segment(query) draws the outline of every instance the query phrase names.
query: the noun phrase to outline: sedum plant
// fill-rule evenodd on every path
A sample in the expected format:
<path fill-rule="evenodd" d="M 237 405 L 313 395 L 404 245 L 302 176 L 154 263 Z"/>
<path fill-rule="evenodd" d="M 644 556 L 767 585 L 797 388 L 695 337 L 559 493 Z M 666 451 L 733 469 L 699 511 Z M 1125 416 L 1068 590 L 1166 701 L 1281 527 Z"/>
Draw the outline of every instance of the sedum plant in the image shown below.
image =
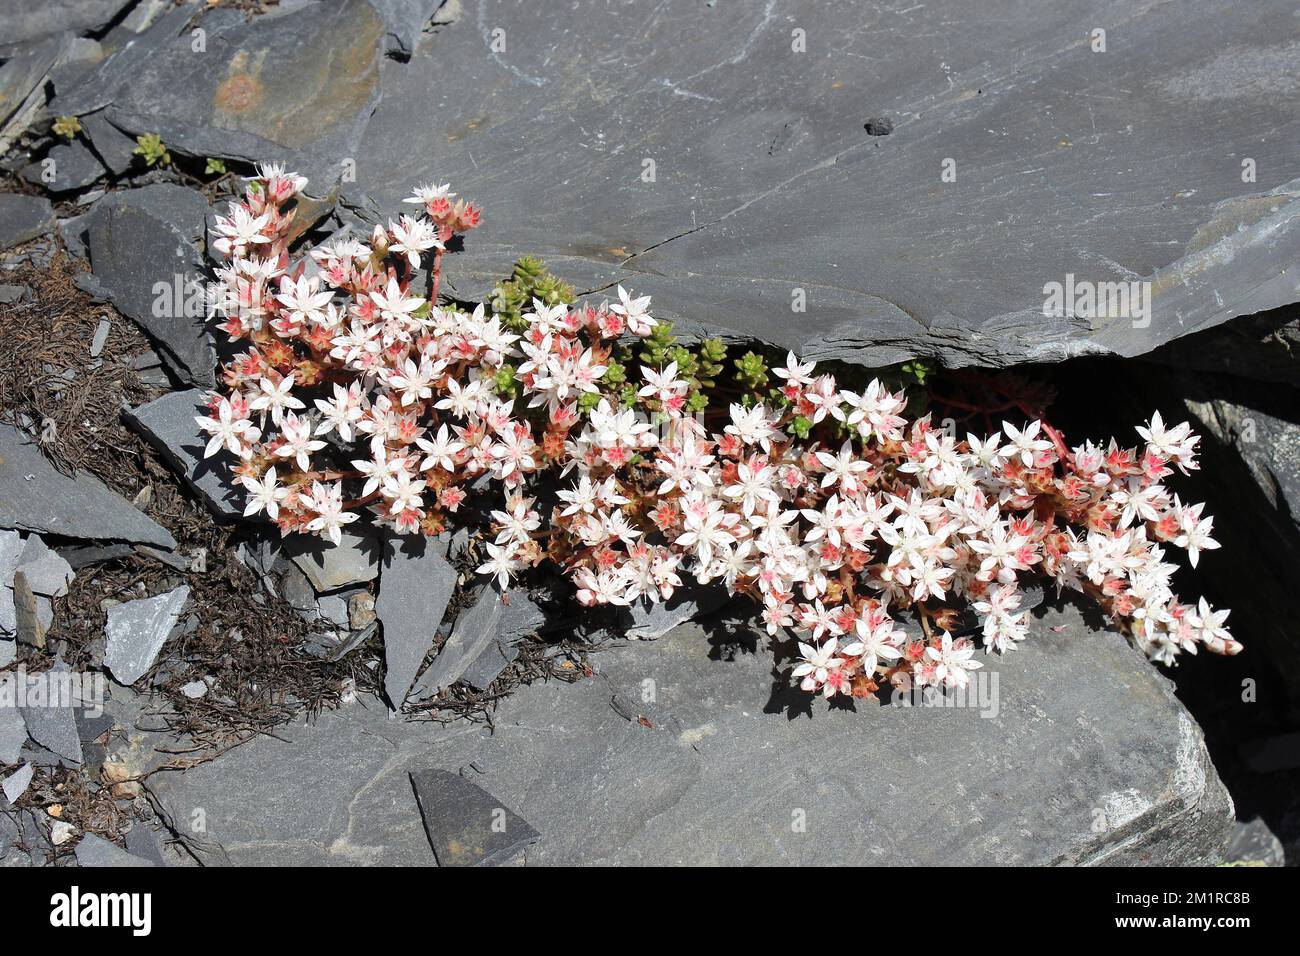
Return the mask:
<path fill-rule="evenodd" d="M 617 299 L 580 303 L 535 260 L 523 260 L 491 302 L 468 311 L 435 302 L 442 252 L 451 236 L 478 225 L 480 212 L 441 186 L 422 186 L 407 200 L 417 212 L 376 227 L 368 242 L 338 239 L 295 261 L 288 252 L 293 199 L 306 180 L 267 166 L 218 223 L 214 248 L 226 257 L 213 305 L 240 351 L 223 369 L 224 389 L 196 421 L 210 436 L 205 454 L 231 454 L 250 515 L 265 513 L 286 534 L 313 533 L 338 543 L 342 528 L 364 515 L 399 535 L 438 534 L 471 494 L 492 496 L 492 528 L 480 572 L 504 585 L 530 568 L 550 564 L 572 580 L 576 601 L 587 606 L 667 601 L 688 579 L 753 598 L 771 634 L 792 630 L 800 640 L 792 677 L 809 693 L 869 697 L 883 686 L 963 688 L 980 665 L 974 639 L 954 635 L 962 607 L 974 610 L 978 643 L 996 652 L 1012 651 L 1028 632 L 1020 585 L 1034 576 L 1091 596 L 1158 662 L 1200 649 L 1235 655 L 1241 648 L 1224 627 L 1227 611 L 1181 601 L 1171 590 L 1172 552 L 1185 551 L 1191 564 L 1217 545 L 1201 504 L 1186 504 L 1165 486 L 1167 477 L 1196 469 L 1197 435 L 1154 414 L 1134 447 L 1086 442 L 1074 447 L 1042 420 L 965 438 L 905 414 L 906 397 L 874 380 L 855 387 L 789 354 L 777 368 L 752 351 L 727 364 L 719 341 L 686 349 L 650 311 L 651 300 L 617 288 Z"/>

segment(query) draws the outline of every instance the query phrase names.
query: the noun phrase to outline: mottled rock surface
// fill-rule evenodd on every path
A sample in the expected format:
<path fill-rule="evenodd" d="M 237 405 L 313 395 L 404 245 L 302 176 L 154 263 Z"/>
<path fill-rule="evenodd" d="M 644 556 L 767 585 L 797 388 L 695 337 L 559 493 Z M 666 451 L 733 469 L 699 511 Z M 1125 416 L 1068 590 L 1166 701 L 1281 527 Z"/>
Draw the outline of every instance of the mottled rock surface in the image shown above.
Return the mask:
<path fill-rule="evenodd" d="M 195 56 L 188 35 L 170 41 L 139 66 L 116 94 L 107 115 L 114 124 L 135 134 L 157 132 L 170 147 L 195 156 L 213 156 L 256 162 L 282 161 L 313 179 L 311 192 L 327 188 L 343 171 L 343 161 L 356 157 L 356 143 L 380 96 L 379 73 L 386 29 L 382 17 L 364 0 L 340 0 L 243 22 L 242 17 L 203 21 L 208 29 L 206 53 Z"/>
<path fill-rule="evenodd" d="M 281 740 L 265 736 L 184 774 L 154 775 L 148 785 L 208 862 L 266 865 L 365 863 L 427 865 L 433 860 L 407 774 L 433 768 L 463 773 L 542 834 L 527 856 L 528 863 L 833 863 L 900 864 L 1199 863 L 1217 860 L 1232 828 L 1232 806 L 1207 756 L 1198 730 L 1163 678 L 1116 634 L 1091 630 L 1072 609 L 1047 611 L 1021 650 L 985 665 L 999 676 L 996 692 L 989 682 L 981 709 L 858 705 L 856 713 L 814 705 L 807 712 L 772 674 L 770 654 L 747 633 L 713 638 L 688 625 L 653 643 L 636 642 L 596 656 L 597 677 L 574 684 L 538 683 L 522 688 L 496 710 L 494 735 L 473 724 L 440 726 L 389 720 L 381 707 L 353 705 L 309 725 L 286 727 Z M 184 825 L 198 806 L 205 808 L 207 832 L 193 835 Z"/>

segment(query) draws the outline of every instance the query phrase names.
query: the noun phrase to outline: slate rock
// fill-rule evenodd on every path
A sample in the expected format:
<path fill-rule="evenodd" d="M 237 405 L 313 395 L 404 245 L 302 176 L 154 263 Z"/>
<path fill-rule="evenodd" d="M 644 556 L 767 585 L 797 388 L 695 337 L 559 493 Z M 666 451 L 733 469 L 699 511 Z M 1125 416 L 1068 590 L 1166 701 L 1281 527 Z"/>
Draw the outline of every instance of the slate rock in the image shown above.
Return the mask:
<path fill-rule="evenodd" d="M 23 538 L 17 531 L 0 530 L 0 635 L 12 636 L 16 627 L 15 611 L 12 585 L 25 545 Z"/>
<path fill-rule="evenodd" d="M 30 763 L 26 763 L 15 772 L 5 777 L 1 785 L 4 795 L 10 805 L 16 804 L 18 800 L 27 790 L 34 775 L 35 767 Z"/>
<path fill-rule="evenodd" d="M 447 280 L 463 298 L 480 298 L 522 253 L 539 255 L 580 289 L 610 288 L 618 281 L 654 298 L 655 313 L 694 329 L 791 348 L 809 358 L 879 366 L 921 356 L 952 366 L 1002 366 L 1089 354 L 1138 355 L 1182 335 L 1297 300 L 1293 265 L 1300 254 L 1300 181 L 1294 177 L 1294 2 L 1265 0 L 1243 11 L 1234 0 L 1206 0 L 1191 18 L 1174 4 L 1145 4 L 1118 24 L 1109 0 L 1045 0 L 1027 17 L 993 18 L 966 0 L 936 0 L 859 30 L 861 4 L 839 0 L 801 7 L 666 0 L 639 17 L 614 4 L 581 4 L 560 30 L 550 4 L 463 0 L 464 13 L 403 68 L 384 71 L 384 96 L 360 145 L 357 183 L 344 183 L 345 204 L 373 219 L 395 216 L 412 184 L 436 178 L 483 202 L 489 215 L 448 264 Z M 1046 284 L 1149 280 L 1151 322 L 1075 310 L 1045 316 Z M 1089 32 L 1111 23 L 1111 50 L 1094 53 Z M 889 136 L 872 136 L 863 124 L 887 116 L 894 126 Z M 793 27 L 806 31 L 807 52 L 792 49 Z M 500 29 L 507 51 L 492 50 L 488 32 Z M 429 90 L 456 90 L 429 110 Z M 608 70 L 579 69 L 578 64 L 617 63 Z M 1247 158 L 1257 181 L 1241 181 Z M 957 178 L 943 181 L 947 158 Z"/>
<path fill-rule="evenodd" d="M 328 189 L 343 171 L 342 161 L 356 156 L 356 144 L 380 96 L 379 71 L 386 29 L 384 22 L 366 0 L 341 0 L 337 3 L 308 5 L 288 13 L 212 29 L 207 38 L 207 52 L 199 58 L 192 53 L 188 36 L 172 40 L 139 64 L 115 94 L 107 117 L 117 126 L 134 134 L 156 132 L 171 149 L 195 156 L 213 156 L 250 162 L 283 162 L 312 179 L 312 195 Z"/>
<path fill-rule="evenodd" d="M 1274 409 L 1253 407 L 1224 398 L 1210 398 L 1204 401 L 1190 400 L 1187 407 L 1211 435 L 1241 457 L 1264 496 L 1275 511 L 1270 517 L 1273 523 L 1287 523 L 1291 532 L 1300 535 L 1300 423 L 1286 419 Z M 1298 406 L 1290 403 L 1300 401 L 1300 392 L 1284 390 L 1291 393 L 1285 402 L 1291 406 L 1292 418 Z M 1268 389 L 1270 396 L 1277 396 L 1283 389 Z"/>
<path fill-rule="evenodd" d="M 492 731 L 465 725 L 440 726 L 386 719 L 381 708 L 353 705 L 282 729 L 283 740 L 264 736 L 183 774 L 154 774 L 147 782 L 168 820 L 192 841 L 202 861 L 242 865 L 426 865 L 433 860 L 412 798 L 408 772 L 477 767 L 474 779 L 505 807 L 519 810 L 544 836 L 526 855 L 529 865 L 628 864 L 900 865 L 1187 864 L 1218 862 L 1233 827 L 1233 809 L 1195 726 L 1166 679 L 1117 633 L 1090 630 L 1076 609 L 1047 609 L 1016 654 L 986 658 L 984 707 L 872 706 L 830 710 L 773 682 L 771 658 L 760 628 L 735 654 L 719 654 L 719 643 L 689 624 L 654 642 L 631 642 L 593 656 L 599 677 L 574 683 L 538 682 L 521 688 L 498 705 Z M 652 726 L 617 713 L 610 698 L 628 701 Z M 193 835 L 186 824 L 197 806 L 205 809 L 207 830 Z"/>
<path fill-rule="evenodd" d="M 37 118 L 46 102 L 46 82 L 50 72 L 72 49 L 72 37 L 66 33 L 20 49 L 0 65 L 0 156 L 6 154 L 10 148 Z M 4 221 L 3 206 L 0 206 L 0 224 Z"/>
<path fill-rule="evenodd" d="M 17 708 L 6 703 L 0 703 L 0 764 L 13 764 L 17 762 L 20 751 L 28 736 L 22 715 Z"/>
<path fill-rule="evenodd" d="M 494 585 L 485 586 L 471 606 L 459 614 L 448 637 L 427 669 L 420 677 L 418 694 L 422 697 L 435 697 L 443 690 L 459 681 L 468 668 L 495 643 L 503 611 L 501 595 Z"/>
<path fill-rule="evenodd" d="M 134 152 L 137 144 L 134 138 L 124 133 L 107 120 L 101 111 L 80 118 L 85 136 L 89 138 L 92 148 L 104 165 L 115 175 L 121 175 L 140 159 Z"/>
<path fill-rule="evenodd" d="M 55 228 L 56 220 L 50 201 L 40 197 L 0 192 L 0 252 L 27 241 L 49 233 Z"/>
<path fill-rule="evenodd" d="M 91 149 L 80 138 L 68 143 L 60 143 L 53 146 L 42 160 L 32 163 L 23 169 L 21 175 L 27 182 L 40 186 L 53 193 L 63 193 L 85 189 L 105 175 L 106 169 Z"/>
<path fill-rule="evenodd" d="M 442 555 L 421 540 L 398 540 L 384 565 L 375 607 L 377 618 L 382 623 L 386 668 L 384 682 L 386 696 L 394 707 L 400 709 L 426 655 L 433 644 L 435 634 L 455 590 L 457 574 Z"/>
<path fill-rule="evenodd" d="M 189 586 L 182 586 L 151 598 L 131 601 L 111 606 L 107 613 L 106 633 L 108 643 L 104 663 L 118 683 L 129 686 L 137 682 L 153 666 L 158 654 L 171 632 L 189 596 Z"/>
<path fill-rule="evenodd" d="M 487 690 L 505 668 L 519 656 L 519 641 L 539 630 L 546 622 L 545 613 L 528 596 L 523 590 L 516 589 L 507 592 L 494 638 L 474 660 L 466 667 L 460 679 L 479 691 Z"/>
<path fill-rule="evenodd" d="M 81 867 L 149 867 L 159 865 L 155 861 L 137 856 L 118 846 L 91 833 L 86 833 L 73 851 Z"/>
<path fill-rule="evenodd" d="M 647 640 L 658 638 L 678 626 L 721 607 L 729 601 L 725 589 L 717 587 L 705 587 L 688 585 L 675 590 L 673 596 L 666 602 L 656 602 L 648 606 L 640 601 L 626 608 L 619 608 L 620 623 L 610 636 Z"/>
<path fill-rule="evenodd" d="M 115 100 L 125 84 L 178 37 L 188 25 L 198 8 L 197 3 L 183 3 L 138 31 L 126 25 L 104 37 L 104 48 L 109 55 L 94 69 L 83 75 L 79 82 L 58 88 L 49 108 L 53 115 L 68 114 L 82 115 L 103 109 Z"/>
<path fill-rule="evenodd" d="M 0 304 L 12 305 L 20 302 L 30 295 L 30 288 L 24 285 L 4 284 L 0 286 Z"/>
<path fill-rule="evenodd" d="M 455 773 L 442 770 L 423 770 L 410 773 L 412 786 L 419 804 L 426 832 L 439 866 L 491 866 L 509 863 L 539 839 L 540 834 L 525 820 L 479 786 Z"/>
<path fill-rule="evenodd" d="M 0 423 L 0 528 L 13 528 L 80 539 L 141 542 L 174 549 L 177 543 L 169 533 L 84 470 L 72 478 L 56 470 L 27 436 L 12 426 Z"/>
<path fill-rule="evenodd" d="M 363 529 L 354 532 L 350 526 L 342 530 L 341 544 L 336 545 L 318 538 L 300 535 L 285 541 L 282 548 L 283 554 L 299 567 L 318 593 L 334 591 L 373 580 L 379 576 L 379 561 L 382 550 L 382 541 L 378 536 Z"/>
<path fill-rule="evenodd" d="M 233 484 L 230 457 L 221 454 L 205 459 L 203 455 L 207 440 L 194 418 L 205 413 L 205 392 L 199 388 L 165 394 L 153 401 L 124 413 L 127 421 L 153 445 L 216 517 L 226 519 L 242 516 L 245 493 Z"/>
<path fill-rule="evenodd" d="M 81 704 L 63 692 L 64 688 L 56 684 L 51 684 L 48 699 L 34 703 L 30 701 L 21 710 L 30 738 L 65 762 L 80 765 L 83 761 L 80 733 L 76 719 L 76 712 Z M 67 665 L 58 665 L 46 673 L 55 674 L 68 671 Z"/>
<path fill-rule="evenodd" d="M 40 3 L 33 3 L 28 0 L 0 0 L 0 22 L 4 22 L 5 30 L 0 47 L 20 44 L 63 31 L 92 32 L 107 26 L 121 10 L 129 6 L 130 0 L 44 0 Z"/>
<path fill-rule="evenodd" d="M 137 822 L 127 833 L 125 837 L 127 851 L 135 857 L 144 860 L 146 865 L 166 866 L 154 829 L 142 822 Z"/>
<path fill-rule="evenodd" d="M 431 20 L 435 12 L 444 4 L 446 0 L 369 0 L 383 18 L 385 26 L 385 51 L 388 55 L 405 60 L 413 54 L 424 28 Z"/>
<path fill-rule="evenodd" d="M 118 310 L 131 317 L 161 348 L 161 353 L 178 377 L 195 384 L 212 385 L 215 381 L 216 354 L 206 326 L 203 296 L 194 291 L 201 288 L 206 276 L 200 250 L 204 235 L 208 204 L 200 194 L 177 184 L 157 183 L 133 190 L 112 193 L 95 205 L 88 227 L 88 246 L 94 277 Z"/>

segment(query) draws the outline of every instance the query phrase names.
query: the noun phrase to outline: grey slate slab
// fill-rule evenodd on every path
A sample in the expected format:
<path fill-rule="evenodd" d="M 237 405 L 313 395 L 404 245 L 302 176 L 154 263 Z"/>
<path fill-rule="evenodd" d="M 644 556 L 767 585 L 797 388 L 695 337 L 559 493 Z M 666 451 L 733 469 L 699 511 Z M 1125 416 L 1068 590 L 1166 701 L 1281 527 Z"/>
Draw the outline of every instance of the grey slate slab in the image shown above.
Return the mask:
<path fill-rule="evenodd" d="M 147 783 L 182 833 L 196 806 L 206 809 L 207 832 L 193 835 L 203 861 L 248 865 L 357 864 L 426 865 L 433 860 L 406 774 L 431 769 L 461 771 L 536 828 L 542 837 L 527 853 L 528 864 L 1047 864 L 1216 863 L 1233 827 L 1233 810 L 1194 724 L 1165 679 L 1116 633 L 1092 631 L 1070 607 L 1046 610 L 1016 654 L 985 658 L 985 672 L 999 675 L 979 708 L 856 705 L 856 710 L 789 707 L 803 698 L 775 686 L 765 637 L 739 632 L 734 648 L 688 624 L 655 642 L 632 642 L 593 657 L 599 676 L 573 684 L 534 682 L 502 701 L 494 716 L 495 733 L 467 724 L 444 726 L 388 720 L 380 707 L 355 705 L 283 729 L 285 740 L 263 737 L 182 774 L 155 774 Z M 627 701 L 632 717 L 621 715 L 611 700 Z"/>
<path fill-rule="evenodd" d="M 44 158 L 25 167 L 21 174 L 26 181 L 56 193 L 63 193 L 84 189 L 106 174 L 106 169 L 86 143 L 77 138 L 69 143 L 59 143 L 52 147 Z"/>
<path fill-rule="evenodd" d="M 433 697 L 462 678 L 467 669 L 495 643 L 503 609 L 500 592 L 491 584 L 482 589 L 472 605 L 458 615 L 449 636 L 419 680 L 419 697 Z"/>
<path fill-rule="evenodd" d="M 196 156 L 215 156 L 252 162 L 284 161 L 313 180 L 312 195 L 324 194 L 343 171 L 342 161 L 356 156 L 356 143 L 380 96 L 379 73 L 386 28 L 381 16 L 364 0 L 341 0 L 335 3 L 307 5 L 289 13 L 225 25 L 207 35 L 207 53 L 196 60 L 186 35 L 170 41 L 140 64 L 115 94 L 107 117 L 115 124 L 135 134 L 155 132 L 173 149 Z"/>
<path fill-rule="evenodd" d="M 70 698 L 56 685 L 52 683 L 46 700 L 32 701 L 30 697 L 27 704 L 20 708 L 30 737 L 34 742 L 70 764 L 81 764 L 83 760 L 80 735 L 75 712 L 80 705 Z M 59 665 L 51 669 L 50 673 L 68 672 L 66 665 Z"/>
<path fill-rule="evenodd" d="M 43 0 L 39 3 L 33 3 L 29 0 L 0 0 L 0 22 L 4 23 L 5 31 L 0 43 L 0 50 L 65 30 L 79 32 L 96 30 L 108 25 L 119 12 L 129 5 L 129 0 Z"/>
<path fill-rule="evenodd" d="M 30 763 L 25 763 L 22 767 L 5 777 L 0 785 L 6 799 L 10 805 L 16 804 L 18 800 L 27 790 L 34 775 L 35 767 Z"/>
<path fill-rule="evenodd" d="M 244 492 L 233 484 L 230 457 L 220 454 L 208 459 L 203 458 L 206 439 L 194 419 L 205 412 L 204 403 L 205 392 L 199 388 L 165 394 L 151 402 L 125 412 L 126 420 L 141 432 L 218 518 L 229 518 L 243 515 Z"/>
<path fill-rule="evenodd" d="M 0 192 L 0 252 L 48 233 L 55 227 L 56 221 L 50 201 L 40 197 Z"/>
<path fill-rule="evenodd" d="M 107 647 L 104 663 L 118 684 L 133 685 L 153 666 L 158 654 L 174 626 L 190 593 L 189 586 L 183 586 L 151 598 L 137 600 L 111 606 L 108 610 L 106 627 Z"/>
<path fill-rule="evenodd" d="M 1291 0 L 1204 0 L 1190 17 L 1180 4 L 1115 5 L 1107 0 L 1043 0 L 1000 17 L 967 0 L 942 0 L 897 10 L 845 0 L 730 4 L 672 0 L 633 8 L 597 2 L 574 3 L 559 29 L 550 4 L 464 0 L 461 14 L 404 68 L 384 71 L 384 97 L 360 145 L 357 183 L 343 186 L 348 203 L 381 218 L 395 215 L 412 183 L 436 179 L 485 204 L 484 223 L 448 263 L 448 280 L 463 297 L 479 298 L 522 253 L 539 255 L 585 290 L 623 283 L 653 297 L 658 314 L 823 358 L 880 365 L 926 355 L 953 366 L 1053 361 L 1084 353 L 1139 354 L 1187 333 L 1300 299 L 1292 266 L 1300 253 L 1300 185 L 1293 160 L 1300 129 L 1295 96 L 1295 8 Z M 1153 297 L 1150 325 L 1138 328 L 1128 319 L 1044 316 L 1045 284 L 1148 279 Z M 1107 29 L 1108 51 L 1093 52 L 1092 30 Z M 890 135 L 870 135 L 867 122 L 891 121 Z"/>
<path fill-rule="evenodd" d="M 113 193 L 95 205 L 87 229 L 90 258 L 95 279 L 110 300 L 162 346 L 162 354 L 182 380 L 210 386 L 215 380 L 216 355 L 206 323 L 203 297 L 193 291 L 201 288 L 205 277 L 201 251 L 209 205 L 199 193 L 175 184 L 158 183 L 133 190 Z M 156 286 L 160 283 L 171 291 L 161 296 Z"/>
<path fill-rule="evenodd" d="M 412 786 L 419 804 L 426 832 L 439 866 L 446 867 L 499 865 L 508 863 L 537 841 L 540 836 L 527 821 L 508 808 L 481 787 L 459 775 L 445 770 L 424 770 L 410 773 Z"/>
<path fill-rule="evenodd" d="M 6 424 L 0 424 L 0 528 L 13 528 L 82 539 L 143 542 L 174 549 L 177 544 L 170 534 L 87 472 L 80 472 L 74 477 L 63 475 L 50 464 L 25 434 Z"/>
<path fill-rule="evenodd" d="M 394 707 L 400 709 L 423 660 L 433 644 L 435 634 L 454 592 L 457 578 L 456 572 L 438 550 L 421 540 L 395 539 L 393 552 L 386 558 L 375 603 L 376 614 L 382 625 L 386 661 L 385 692 Z"/>

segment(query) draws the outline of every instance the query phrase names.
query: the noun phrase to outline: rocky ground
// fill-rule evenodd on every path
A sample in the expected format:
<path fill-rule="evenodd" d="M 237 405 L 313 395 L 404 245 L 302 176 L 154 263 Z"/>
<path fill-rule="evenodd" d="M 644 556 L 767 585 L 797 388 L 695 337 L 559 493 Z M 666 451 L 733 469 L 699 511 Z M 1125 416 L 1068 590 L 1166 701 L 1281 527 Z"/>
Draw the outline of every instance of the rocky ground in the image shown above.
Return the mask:
<path fill-rule="evenodd" d="M 1030 16 L 982 18 L 961 0 L 918 5 L 680 0 L 641 5 L 396 0 L 176 3 L 171 0 L 0 0 L 0 674 L 91 675 L 86 706 L 0 706 L 0 859 L 5 865 L 631 863 L 1294 863 L 1300 856 L 1300 642 L 1296 630 L 1300 509 L 1297 127 L 1293 4 L 1203 2 L 1192 20 L 1173 5 L 1040 1 Z M 448 181 L 486 206 L 485 225 L 446 262 L 455 297 L 481 299 L 522 254 L 537 254 L 584 293 L 631 281 L 683 328 L 872 367 L 923 359 L 934 389 L 971 396 L 994 368 L 1004 386 L 1054 390 L 1053 419 L 1079 439 L 1125 432 L 1154 408 L 1199 422 L 1208 446 L 1200 485 L 1224 548 L 1203 561 L 1195 589 L 1232 608 L 1240 658 L 1186 661 L 1170 679 L 1079 605 L 1047 601 L 1022 652 L 987 661 L 980 697 L 962 707 L 900 701 L 826 709 L 792 693 L 745 609 L 692 595 L 652 615 L 580 616 L 554 591 L 477 591 L 467 572 L 479 543 L 473 526 L 413 548 L 360 529 L 337 548 L 279 540 L 248 520 L 223 470 L 205 462 L 193 417 L 221 351 L 193 291 L 206 275 L 210 217 L 253 162 L 282 161 L 312 178 L 296 221 L 306 242 L 394 215 L 413 182 Z M 1043 282 L 1071 272 L 1081 279 L 1151 282 L 1150 322 L 1043 314 Z"/>

